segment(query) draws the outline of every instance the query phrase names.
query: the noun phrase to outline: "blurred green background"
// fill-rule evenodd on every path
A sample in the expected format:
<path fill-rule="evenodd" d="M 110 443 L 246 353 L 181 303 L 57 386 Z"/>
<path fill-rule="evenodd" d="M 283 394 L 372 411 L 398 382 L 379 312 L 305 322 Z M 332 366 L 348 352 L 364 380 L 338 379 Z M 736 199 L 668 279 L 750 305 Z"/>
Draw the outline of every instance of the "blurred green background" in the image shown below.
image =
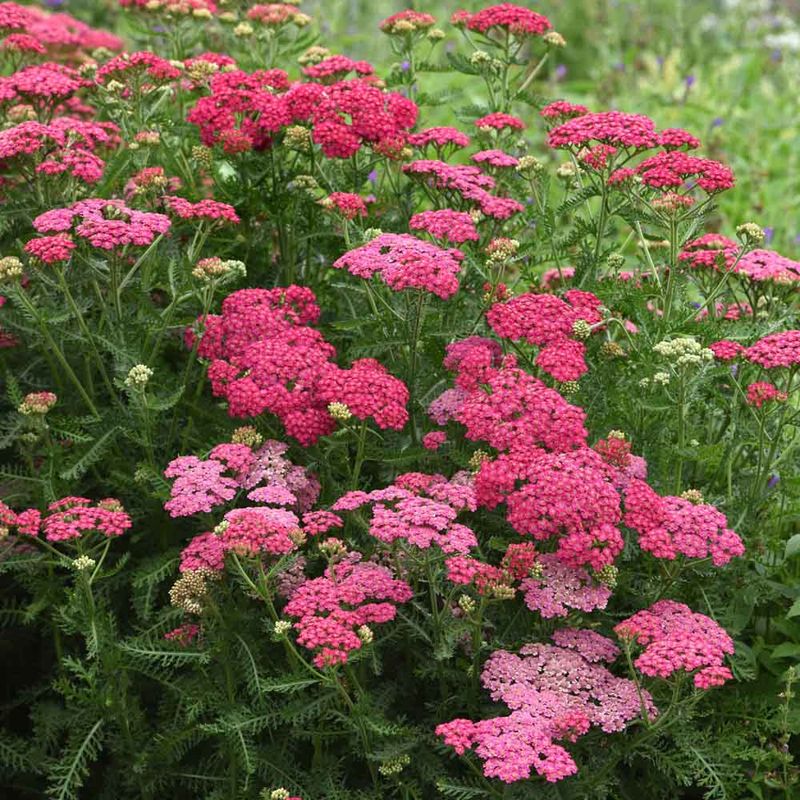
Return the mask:
<path fill-rule="evenodd" d="M 800 258 L 800 192 L 798 106 L 800 67 L 800 2 L 760 0 L 651 0 L 645 1 L 551 0 L 529 5 L 549 17 L 568 43 L 548 65 L 543 94 L 583 102 L 593 110 L 615 109 L 652 115 L 659 127 L 685 127 L 703 139 L 703 154 L 729 162 L 737 174 L 737 188 L 721 196 L 719 214 L 711 224 L 730 233 L 739 222 L 754 221 L 766 228 L 771 247 L 789 256 Z M 380 20 L 404 6 L 434 14 L 448 35 L 433 58 L 444 63 L 447 50 L 467 48 L 457 31 L 448 24 L 449 17 L 457 8 L 476 10 L 490 3 L 435 0 L 407 3 L 384 0 L 306 0 L 300 6 L 315 18 L 322 44 L 337 52 L 372 61 L 384 75 L 395 59 L 386 38 L 377 30 Z M 124 35 L 127 27 L 115 0 L 48 0 L 48 4 Z M 453 107 L 471 102 L 470 93 L 482 90 L 477 81 L 472 87 L 462 76 L 449 76 L 427 75 L 435 89 L 448 79 L 461 89 L 459 101 L 426 114 L 426 123 L 458 122 Z M 532 124 L 529 132 L 535 148 L 543 138 Z M 536 115 L 517 109 L 530 123 Z"/>

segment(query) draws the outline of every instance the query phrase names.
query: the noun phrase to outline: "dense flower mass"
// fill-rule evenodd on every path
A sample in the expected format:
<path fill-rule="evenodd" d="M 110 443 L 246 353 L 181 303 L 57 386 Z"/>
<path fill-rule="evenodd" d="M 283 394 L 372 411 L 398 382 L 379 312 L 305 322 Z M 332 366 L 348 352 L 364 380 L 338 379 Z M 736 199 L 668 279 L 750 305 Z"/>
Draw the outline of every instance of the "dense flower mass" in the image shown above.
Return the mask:
<path fill-rule="evenodd" d="M 419 212 L 410 218 L 409 227 L 414 230 L 421 230 L 425 231 L 435 238 L 460 244 L 466 241 L 478 241 L 480 237 L 473 218 L 469 213 L 444 209 Z"/>
<path fill-rule="evenodd" d="M 51 11 L 0 1 L 0 346 L 3 350 L 0 443 L 0 557 L 11 658 L 0 736 L 0 773 L 21 792 L 70 800 L 104 790 L 119 797 L 212 795 L 273 800 L 326 797 L 633 796 L 723 795 L 792 793 L 791 671 L 774 683 L 795 652 L 797 461 L 800 261 L 792 260 L 791 231 L 764 208 L 764 226 L 730 216 L 765 202 L 783 139 L 749 170 L 730 119 L 708 124 L 705 154 L 695 133 L 621 110 L 643 87 L 668 124 L 712 112 L 716 83 L 738 75 L 744 92 L 760 92 L 794 62 L 788 46 L 763 69 L 764 49 L 744 46 L 765 21 L 755 10 L 734 37 L 729 14 L 701 24 L 703 47 L 691 50 L 702 82 L 650 54 L 652 9 L 636 10 L 644 35 L 612 71 L 594 61 L 608 42 L 594 41 L 589 64 L 540 12 L 514 2 L 472 7 L 439 21 L 423 7 L 388 9 L 371 42 L 321 39 L 345 17 L 357 35 L 368 2 L 312 20 L 297 3 L 247 3 L 230 0 L 119 0 L 113 13 L 131 46 L 62 12 L 65 0 L 46 0 Z M 627 6 L 588 3 L 563 30 L 574 46 L 629 19 Z M 735 185 L 733 171 L 720 160 L 742 165 L 752 190 L 742 206 L 717 195 Z M 721 27 L 735 70 L 705 69 Z M 701 691 L 733 681 L 734 663 L 747 682 L 710 695 Z M 762 102 L 764 130 L 775 131 L 772 105 Z M 744 644 L 733 663 L 734 644 L 716 614 Z M 73 1 L 96 18 L 105 5 Z"/>
<path fill-rule="evenodd" d="M 771 369 L 780 367 L 791 368 L 800 364 L 800 330 L 791 330 L 767 335 L 746 349 L 743 354 L 747 360 L 764 368 Z"/>
<path fill-rule="evenodd" d="M 473 14 L 458 17 L 458 21 L 464 24 L 470 30 L 486 34 L 496 28 L 505 29 L 516 36 L 540 36 L 553 26 L 548 18 L 528 8 L 509 3 L 502 3 L 497 5 L 487 7 Z"/>
<path fill-rule="evenodd" d="M 95 247 L 104 250 L 114 250 L 128 245 L 147 246 L 159 235 L 165 234 L 170 228 L 170 219 L 162 214 L 131 209 L 121 200 L 106 200 L 98 198 L 80 201 L 67 208 L 54 209 L 39 215 L 33 221 L 34 228 L 41 233 L 71 233 Z"/>
<path fill-rule="evenodd" d="M 597 143 L 635 150 L 649 149 L 658 145 L 658 138 L 654 121 L 645 116 L 616 111 L 594 113 L 586 113 L 568 120 L 550 131 L 547 140 L 550 147 L 557 148 L 578 148 Z"/>
<path fill-rule="evenodd" d="M 74 540 L 92 532 L 98 532 L 107 537 L 118 537 L 133 526 L 131 519 L 117 499 L 108 498 L 93 504 L 91 500 L 83 497 L 65 497 L 49 504 L 43 513 L 32 507 L 16 514 L 9 507 L 0 503 L 1 524 L 7 528 L 15 529 L 20 535 L 36 537 L 40 535 L 49 542 L 60 542 Z"/>
<path fill-rule="evenodd" d="M 389 622 L 395 618 L 398 605 L 409 601 L 413 594 L 410 585 L 393 576 L 388 568 L 368 562 L 360 562 L 357 557 L 346 559 L 328 567 L 323 576 L 306 580 L 293 593 L 284 610 L 287 615 L 297 619 L 293 626 L 298 632 L 298 643 L 315 652 L 314 662 L 319 668 L 346 662 L 350 652 L 362 648 L 364 637 L 358 635 L 362 628 L 369 625 Z"/>
<path fill-rule="evenodd" d="M 366 244 L 345 254 L 332 264 L 335 268 L 344 269 L 356 276 L 368 279 L 378 274 L 387 285 L 396 291 L 407 289 L 418 289 L 429 292 L 446 300 L 458 291 L 458 276 L 463 258 L 461 251 L 454 249 L 445 250 L 408 234 L 381 234 Z"/>
<path fill-rule="evenodd" d="M 731 170 L 719 162 L 703 158 L 699 158 L 677 150 L 669 150 L 646 159 L 637 166 L 636 171 L 640 176 L 643 184 L 651 188 L 660 189 L 676 189 L 691 181 L 710 194 L 732 188 L 734 184 L 734 177 Z"/>
<path fill-rule="evenodd" d="M 644 481 L 632 480 L 625 490 L 625 524 L 639 533 L 639 546 L 659 558 L 673 560 L 680 554 L 690 558 L 710 558 L 715 566 L 721 566 L 744 553 L 744 546 L 738 535 L 727 527 L 727 518 L 712 505 L 701 503 L 694 503 L 682 497 L 659 497 Z"/>
<path fill-rule="evenodd" d="M 487 314 L 487 321 L 498 336 L 514 340 L 522 340 L 541 348 L 535 364 L 557 380 L 564 382 L 578 380 L 588 369 L 585 361 L 586 345 L 572 338 L 579 320 L 591 332 L 588 326 L 601 322 L 600 301 L 594 294 L 573 289 L 566 292 L 563 299 L 551 294 L 537 294 L 527 293 L 494 305 Z"/>
<path fill-rule="evenodd" d="M 267 412 L 279 416 L 288 434 L 309 445 L 334 430 L 335 422 L 329 410 L 329 404 L 340 403 L 360 419 L 373 418 L 381 428 L 403 428 L 408 418 L 406 407 L 408 393 L 404 384 L 373 359 L 359 359 L 347 370 L 334 365 L 335 350 L 310 323 L 317 321 L 320 312 L 312 292 L 306 288 L 291 286 L 284 289 L 265 290 L 253 289 L 232 293 L 224 302 L 221 315 L 208 317 L 202 321 L 205 328 L 198 347 L 198 354 L 211 360 L 209 375 L 214 393 L 227 399 L 231 416 L 254 416 Z"/>
<path fill-rule="evenodd" d="M 615 626 L 615 631 L 620 638 L 632 639 L 645 650 L 634 661 L 636 668 L 646 675 L 666 678 L 678 671 L 694 672 L 693 681 L 698 688 L 705 689 L 720 685 L 732 678 L 732 673 L 724 664 L 725 656 L 734 653 L 733 642 L 726 632 L 713 620 L 702 614 L 693 612 L 684 604 L 669 600 L 661 600 L 648 609 L 639 612 Z"/>
<path fill-rule="evenodd" d="M 445 553 L 465 554 L 478 545 L 475 533 L 468 527 L 455 521 L 458 513 L 462 508 L 476 509 L 474 491 L 469 483 L 448 482 L 442 475 L 401 475 L 393 486 L 367 493 L 356 491 L 343 496 L 332 507 L 334 511 L 352 511 L 368 504 L 372 506 L 372 515 L 369 527 L 369 533 L 384 544 L 391 544 L 400 540 L 413 547 L 425 549 L 435 545 Z"/>
<path fill-rule="evenodd" d="M 593 639 L 583 655 L 582 641 L 573 634 L 561 639 L 569 645 L 527 644 L 521 648 L 518 655 L 502 650 L 494 652 L 485 664 L 481 677 L 482 683 L 496 702 L 504 702 L 511 714 L 474 722 L 466 719 L 456 719 L 438 726 L 435 732 L 460 755 L 472 747 L 484 763 L 484 774 L 509 783 L 528 778 L 533 770 L 552 783 L 577 773 L 577 764 L 559 741 L 573 742 L 596 726 L 607 733 L 623 730 L 629 722 L 641 715 L 643 707 L 651 716 L 657 712 L 648 692 L 639 694 L 633 681 L 615 676 L 607 669 L 597 663 L 598 643 Z M 609 643 L 599 651 L 611 655 L 613 645 Z"/>

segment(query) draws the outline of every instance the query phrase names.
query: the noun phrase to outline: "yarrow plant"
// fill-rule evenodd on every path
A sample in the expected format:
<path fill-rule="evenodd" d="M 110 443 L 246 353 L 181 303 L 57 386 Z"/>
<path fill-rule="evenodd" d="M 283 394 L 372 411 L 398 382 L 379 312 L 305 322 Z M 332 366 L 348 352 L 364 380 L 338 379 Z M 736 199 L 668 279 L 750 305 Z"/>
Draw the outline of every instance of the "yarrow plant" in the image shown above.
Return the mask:
<path fill-rule="evenodd" d="M 466 10 L 390 9 L 375 26 L 395 64 L 373 64 L 320 38 L 338 12 L 317 22 L 300 4 L 209 0 L 119 0 L 106 33 L 61 12 L 0 2 L 0 353 L 5 392 L 0 435 L 0 566 L 8 587 L 0 613 L 9 630 L 0 732 L 0 773 L 14 797 L 252 800 L 487 798 L 791 798 L 797 792 L 795 671 L 781 668 L 798 654 L 797 415 L 800 347 L 796 302 L 800 263 L 770 248 L 768 230 L 715 210 L 737 180 L 718 139 L 680 128 L 690 91 L 656 119 L 624 105 L 609 111 L 569 92 L 560 53 L 578 29 L 568 18 L 563 36 L 543 8 L 504 3 Z"/>

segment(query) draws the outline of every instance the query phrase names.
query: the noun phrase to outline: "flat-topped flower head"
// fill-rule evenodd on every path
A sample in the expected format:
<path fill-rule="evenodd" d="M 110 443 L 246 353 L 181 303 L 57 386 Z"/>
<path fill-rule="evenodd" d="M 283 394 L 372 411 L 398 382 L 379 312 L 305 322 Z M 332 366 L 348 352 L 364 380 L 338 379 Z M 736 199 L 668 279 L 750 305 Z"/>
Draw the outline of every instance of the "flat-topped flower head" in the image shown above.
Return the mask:
<path fill-rule="evenodd" d="M 733 188 L 735 181 L 732 170 L 722 163 L 709 159 L 696 157 L 679 150 L 669 150 L 655 155 L 641 162 L 635 169 L 643 184 L 650 188 L 662 190 L 672 190 L 684 187 L 687 183 L 698 186 L 710 194 Z"/>
<path fill-rule="evenodd" d="M 723 235 L 716 233 L 709 233 L 701 236 L 685 244 L 679 254 L 680 263 L 695 269 L 703 268 L 717 270 L 723 270 L 731 268 L 736 259 L 739 249 L 737 242 Z"/>
<path fill-rule="evenodd" d="M 241 220 L 233 207 L 229 204 L 211 199 L 204 199 L 194 203 L 181 197 L 175 196 L 165 196 L 164 202 L 170 212 L 176 217 L 183 220 L 205 221 L 222 224 L 238 224 Z"/>
<path fill-rule="evenodd" d="M 659 558 L 673 560 L 680 555 L 694 559 L 710 558 L 714 566 L 723 566 L 733 558 L 743 555 L 745 550 L 742 540 L 728 525 L 725 515 L 713 506 L 705 503 L 696 504 L 682 497 L 659 496 L 643 480 L 631 480 L 625 489 L 625 525 L 639 533 L 639 547 Z"/>
<path fill-rule="evenodd" d="M 113 80 L 127 83 L 131 81 L 133 75 L 146 77 L 149 82 L 164 83 L 173 81 L 181 77 L 182 71 L 165 59 L 149 51 L 141 51 L 132 53 L 124 53 L 111 59 L 100 67 L 97 71 L 95 77 L 98 83 L 106 84 Z"/>
<path fill-rule="evenodd" d="M 597 609 L 604 609 L 612 593 L 610 588 L 594 578 L 584 568 L 567 566 L 555 554 L 543 554 L 536 560 L 541 570 L 536 574 L 524 579 L 519 587 L 524 597 L 525 603 L 530 610 L 539 612 L 543 618 L 567 617 L 572 610 L 576 609 L 587 613 Z"/>
<path fill-rule="evenodd" d="M 435 732 L 460 755 L 472 747 L 483 762 L 483 774 L 510 783 L 530 778 L 533 770 L 550 782 L 556 782 L 576 773 L 579 768 L 570 754 L 560 742 L 574 742 L 595 726 L 607 733 L 620 731 L 644 712 L 653 717 L 657 712 L 649 692 L 639 689 L 632 680 L 617 677 L 597 661 L 598 649 L 597 640 L 582 640 L 574 636 L 564 638 L 568 646 L 535 643 L 524 645 L 517 654 L 502 650 L 495 651 L 486 662 L 480 679 L 494 701 L 504 703 L 511 713 L 474 722 L 461 718 L 439 725 Z"/>
<path fill-rule="evenodd" d="M 735 273 L 754 283 L 770 282 L 774 285 L 794 286 L 800 282 L 800 262 L 785 257 L 775 251 L 763 249 L 756 249 L 744 254 L 736 265 Z"/>
<path fill-rule="evenodd" d="M 402 36 L 422 31 L 426 31 L 436 24 L 436 18 L 430 14 L 411 9 L 407 9 L 396 13 L 382 20 L 379 26 L 381 31 L 390 35 Z"/>
<path fill-rule="evenodd" d="M 437 127 L 427 128 L 408 136 L 408 143 L 413 146 L 419 148 L 424 148 L 431 145 L 441 148 L 448 146 L 455 148 L 460 148 L 467 147 L 470 142 L 469 136 L 456 128 L 443 126 L 445 127 Z"/>
<path fill-rule="evenodd" d="M 162 214 L 129 209 L 121 199 L 97 199 L 81 200 L 66 208 L 54 209 L 41 214 L 33 220 L 33 226 L 39 233 L 61 233 L 72 231 L 77 238 L 85 240 L 94 247 L 105 250 L 113 250 L 130 245 L 149 246 L 157 236 L 167 232 L 171 225 L 169 218 Z"/>
<path fill-rule="evenodd" d="M 368 61 L 356 61 L 344 55 L 332 55 L 314 64 L 304 67 L 303 72 L 306 76 L 315 80 L 327 81 L 331 79 L 340 80 L 351 72 L 361 76 L 366 76 L 374 74 L 374 68 Z"/>
<path fill-rule="evenodd" d="M 464 255 L 459 250 L 453 249 L 446 250 L 409 234 L 386 234 L 378 236 L 366 244 L 346 253 L 332 264 L 335 268 L 348 270 L 351 274 L 368 279 L 377 273 L 386 284 L 396 291 L 407 289 L 418 289 L 429 292 L 446 300 L 458 291 L 458 275 Z"/>
<path fill-rule="evenodd" d="M 474 124 L 479 130 L 494 130 L 498 131 L 509 130 L 513 131 L 523 130 L 525 126 L 524 122 L 519 118 L 512 115 L 500 112 L 494 112 L 477 119 Z"/>
<path fill-rule="evenodd" d="M 562 122 L 572 118 L 581 116 L 589 113 L 588 108 L 580 104 L 576 104 L 561 100 L 557 100 L 546 105 L 540 111 L 540 115 L 547 121 Z"/>
<path fill-rule="evenodd" d="M 100 533 L 107 537 L 117 537 L 132 527 L 132 521 L 118 500 L 111 498 L 102 499 L 95 504 L 88 498 L 68 496 L 51 503 L 44 512 L 31 508 L 17 514 L 8 510 L 7 518 L 0 517 L 0 523 L 16 528 L 18 534 L 30 536 L 37 536 L 41 533 L 48 542 L 58 542 L 76 539 L 92 533 Z M 0 516 L 4 505 L 0 503 Z"/>
<path fill-rule="evenodd" d="M 541 36 L 553 27 L 550 20 L 545 16 L 525 7 L 510 3 L 502 3 L 482 9 L 472 15 L 466 12 L 457 12 L 451 21 L 455 24 L 464 24 L 467 29 L 484 34 L 489 34 L 496 30 L 507 31 L 519 38 L 534 36 Z"/>
<path fill-rule="evenodd" d="M 643 115 L 614 111 L 581 114 L 554 128 L 549 132 L 547 140 L 550 147 L 557 148 L 579 149 L 595 143 L 600 143 L 633 150 L 648 149 L 658 145 L 658 137 L 653 120 Z"/>
<path fill-rule="evenodd" d="M 42 416 L 48 413 L 57 401 L 57 395 L 51 392 L 40 392 L 30 393 L 25 396 L 16 410 L 21 414 L 27 416 Z"/>
<path fill-rule="evenodd" d="M 744 353 L 745 359 L 766 369 L 783 368 L 793 368 L 800 364 L 800 330 L 789 330 L 767 335 L 746 349 Z"/>
<path fill-rule="evenodd" d="M 413 230 L 423 230 L 435 238 L 457 244 L 461 244 L 467 241 L 476 241 L 480 238 L 473 215 L 467 212 L 456 211 L 449 209 L 429 210 L 418 213 L 412 216 L 409 222 L 409 227 Z"/>
<path fill-rule="evenodd" d="M 777 402 L 785 402 L 788 398 L 787 393 L 778 389 L 775 385 L 765 381 L 759 381 L 749 384 L 746 390 L 746 399 L 748 404 L 760 408 L 768 403 Z"/>
<path fill-rule="evenodd" d="M 298 632 L 298 644 L 315 652 L 314 663 L 321 668 L 347 662 L 350 652 L 363 648 L 364 640 L 357 632 L 361 626 L 387 623 L 395 618 L 398 605 L 408 602 L 413 594 L 411 587 L 403 581 L 396 578 L 388 568 L 373 563 L 350 560 L 329 565 L 323 576 L 306 580 L 294 592 L 284 610 L 285 615 L 297 619 L 293 626 Z"/>
<path fill-rule="evenodd" d="M 247 12 L 248 19 L 262 25 L 273 28 L 279 28 L 291 24 L 301 28 L 307 26 L 311 20 L 309 16 L 303 13 L 294 5 L 283 3 L 254 4 Z"/>
<path fill-rule="evenodd" d="M 620 638 L 631 640 L 645 649 L 634 661 L 634 666 L 643 674 L 653 677 L 668 678 L 678 671 L 694 673 L 693 680 L 696 687 L 705 689 L 721 685 L 732 678 L 732 673 L 724 664 L 726 656 L 734 653 L 734 645 L 729 635 L 712 619 L 702 614 L 694 612 L 684 604 L 670 600 L 660 600 L 648 609 L 640 611 L 617 625 L 614 630 Z"/>

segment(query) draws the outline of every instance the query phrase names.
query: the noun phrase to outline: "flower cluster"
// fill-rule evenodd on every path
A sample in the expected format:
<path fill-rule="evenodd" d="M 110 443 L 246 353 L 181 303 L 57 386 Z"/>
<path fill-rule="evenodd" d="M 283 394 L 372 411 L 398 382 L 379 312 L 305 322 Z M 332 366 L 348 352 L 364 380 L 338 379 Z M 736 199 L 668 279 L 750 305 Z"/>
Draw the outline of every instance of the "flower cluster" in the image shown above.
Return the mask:
<path fill-rule="evenodd" d="M 550 20 L 543 15 L 524 7 L 509 3 L 500 3 L 483 9 L 473 14 L 461 11 L 455 13 L 451 21 L 455 24 L 464 25 L 470 30 L 485 34 L 492 33 L 496 29 L 504 29 L 518 37 L 541 36 L 552 27 Z"/>
<path fill-rule="evenodd" d="M 574 289 L 566 292 L 563 299 L 551 294 L 540 294 L 526 293 L 494 305 L 487 314 L 487 322 L 498 336 L 516 341 L 521 340 L 541 348 L 536 360 L 537 366 L 560 382 L 578 380 L 587 370 L 585 359 L 586 345 L 574 338 L 579 320 L 591 332 L 590 326 L 601 322 L 600 301 L 594 294 Z"/>
<path fill-rule="evenodd" d="M 695 672 L 693 680 L 697 688 L 706 689 L 720 685 L 733 677 L 730 669 L 724 666 L 725 656 L 734 653 L 733 640 L 713 619 L 693 611 L 684 604 L 669 600 L 661 600 L 649 608 L 638 612 L 615 627 L 615 631 L 620 638 L 634 641 L 645 649 L 634 661 L 634 665 L 645 675 L 666 678 L 678 671 Z"/>
<path fill-rule="evenodd" d="M 335 502 L 331 508 L 335 511 L 351 511 L 369 504 L 373 509 L 368 532 L 378 540 L 389 545 L 401 540 L 411 547 L 426 549 L 435 545 L 447 554 L 464 554 L 478 545 L 475 533 L 468 527 L 455 521 L 460 509 L 476 510 L 473 487 L 468 483 L 449 481 L 440 475 L 411 474 L 399 477 L 392 486 L 370 492 L 356 491 L 348 493 Z"/>
<path fill-rule="evenodd" d="M 210 146 L 218 142 L 228 153 L 267 148 L 278 133 L 291 125 L 310 124 L 313 141 L 320 146 L 327 158 L 349 158 L 366 144 L 385 154 L 397 153 L 404 145 L 409 130 L 416 122 L 417 108 L 413 101 L 397 93 L 384 91 L 364 77 L 327 83 L 313 82 L 291 84 L 283 70 L 274 69 L 251 73 L 235 70 L 215 75 L 210 82 L 211 94 L 199 99 L 186 118 L 199 127 L 202 141 Z M 363 73 L 364 65 L 358 61 L 347 66 Z M 335 70 L 342 69 L 343 61 L 328 65 Z"/>
<path fill-rule="evenodd" d="M 91 500 L 83 497 L 65 497 L 48 505 L 44 513 L 34 508 L 29 508 L 17 514 L 0 502 L 0 521 L 6 529 L 16 529 L 17 534 L 36 537 L 41 533 L 44 539 L 50 542 L 59 542 L 81 538 L 85 533 L 98 532 L 108 537 L 115 537 L 121 535 L 132 526 L 132 521 L 118 500 L 110 498 L 102 500 L 93 505 Z"/>
<path fill-rule="evenodd" d="M 121 200 L 112 199 L 106 200 L 97 198 L 79 201 L 66 208 L 53 209 L 37 216 L 33 222 L 34 228 L 41 233 L 63 234 L 59 241 L 75 243 L 69 236 L 69 232 L 96 248 L 109 251 L 120 249 L 128 245 L 145 246 L 152 244 L 155 238 L 167 232 L 171 224 L 169 218 L 162 214 L 131 209 Z M 38 256 L 34 242 L 41 240 L 34 240 L 28 244 L 28 252 Z"/>
<path fill-rule="evenodd" d="M 388 568 L 372 563 L 359 561 L 355 554 L 327 568 L 323 576 L 306 580 L 294 591 L 284 609 L 286 615 L 297 619 L 293 626 L 298 632 L 298 642 L 309 650 L 316 651 L 314 662 L 319 668 L 346 662 L 351 652 L 361 648 L 370 624 L 385 623 L 395 619 L 398 604 L 409 602 L 413 594 L 409 584 L 394 577 Z"/>
<path fill-rule="evenodd" d="M 767 335 L 746 349 L 743 354 L 745 359 L 766 369 L 783 368 L 792 368 L 800 363 L 800 330 L 789 330 Z"/>
<path fill-rule="evenodd" d="M 405 173 L 426 183 L 438 191 L 444 192 L 450 206 L 455 206 L 459 201 L 477 209 L 486 216 L 500 220 L 504 220 L 521 211 L 524 207 L 513 198 L 499 196 L 489 191 L 497 186 L 495 180 L 475 166 L 469 165 L 452 165 L 442 161 L 432 160 L 418 160 L 402 166 Z"/>
<path fill-rule="evenodd" d="M 290 286 L 282 289 L 247 289 L 230 294 L 222 304 L 222 314 L 209 316 L 202 321 L 205 328 L 198 347 L 199 356 L 210 359 L 209 376 L 214 394 L 226 398 L 231 416 L 254 416 L 265 412 L 276 414 L 288 433 L 306 446 L 334 430 L 335 421 L 328 409 L 330 403 L 342 403 L 360 420 L 372 416 L 380 427 L 402 428 L 407 420 L 406 403 L 409 395 L 403 383 L 392 376 L 374 359 L 355 361 L 350 369 L 341 369 L 332 362 L 336 351 L 311 324 L 317 320 L 320 312 L 313 293 L 305 287 Z"/>
<path fill-rule="evenodd" d="M 392 290 L 417 289 L 432 293 L 446 300 L 458 291 L 458 277 L 464 253 L 456 249 L 446 250 L 408 234 L 397 234 L 383 233 L 361 246 L 346 253 L 334 262 L 333 268 L 344 269 L 356 276 L 369 279 L 377 273 Z"/>
<path fill-rule="evenodd" d="M 657 711 L 649 694 L 637 688 L 633 681 L 617 677 L 596 661 L 613 659 L 617 652 L 612 643 L 588 631 L 563 631 L 555 633 L 556 645 L 537 643 L 524 645 L 517 654 L 502 650 L 495 651 L 486 662 L 480 679 L 494 701 L 504 703 L 512 713 L 475 722 L 462 718 L 438 725 L 435 732 L 460 755 L 473 746 L 484 764 L 484 775 L 510 783 L 529 778 L 532 770 L 553 783 L 577 773 L 577 766 L 571 755 L 559 742 L 574 742 L 594 726 L 608 733 L 622 730 L 645 710 L 651 717 Z"/>
<path fill-rule="evenodd" d="M 625 524 L 639 533 L 639 547 L 659 558 L 674 560 L 680 554 L 690 558 L 710 558 L 715 566 L 721 566 L 744 553 L 744 546 L 738 535 L 727 527 L 727 518 L 713 506 L 705 503 L 696 504 L 682 497 L 660 497 L 642 480 L 632 480 L 625 489 Z"/>
<path fill-rule="evenodd" d="M 461 212 L 448 209 L 429 210 L 418 213 L 412 216 L 409 222 L 409 227 L 413 230 L 423 230 L 435 238 L 459 244 L 469 241 L 478 241 L 480 237 L 473 216 L 467 212 Z"/>
<path fill-rule="evenodd" d="M 319 494 L 319 485 L 315 478 L 307 474 L 304 468 L 292 464 L 284 455 L 289 446 L 284 443 L 270 440 L 256 447 L 242 443 L 219 444 L 210 451 L 208 458 L 202 459 L 192 456 L 182 456 L 170 462 L 164 473 L 165 477 L 174 479 L 165 508 L 173 518 L 208 512 L 219 505 L 229 502 L 240 492 L 246 492 L 249 500 L 275 505 L 295 507 L 302 511 L 308 510 Z"/>

